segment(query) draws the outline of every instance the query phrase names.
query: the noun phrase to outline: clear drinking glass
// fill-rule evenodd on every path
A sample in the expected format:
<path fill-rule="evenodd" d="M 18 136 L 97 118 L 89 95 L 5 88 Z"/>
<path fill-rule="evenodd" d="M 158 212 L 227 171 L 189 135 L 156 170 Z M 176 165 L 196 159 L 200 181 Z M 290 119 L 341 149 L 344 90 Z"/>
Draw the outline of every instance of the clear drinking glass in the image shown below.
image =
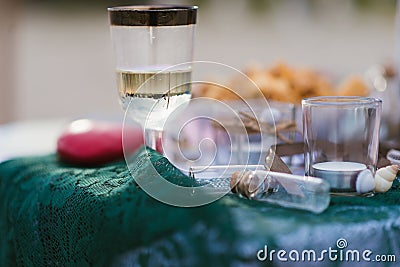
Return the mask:
<path fill-rule="evenodd" d="M 371 171 L 373 176 L 376 169 L 378 158 L 379 132 L 382 101 L 376 98 L 354 97 L 315 97 L 302 100 L 303 118 L 303 129 L 305 148 L 305 169 L 306 175 L 323 178 L 329 182 L 331 187 L 331 192 L 357 193 L 360 181 L 356 182 L 360 173 L 366 169 Z"/>
<path fill-rule="evenodd" d="M 115 57 L 118 88 L 121 104 L 128 112 L 131 118 L 145 128 L 145 144 L 156 149 L 157 140 L 160 136 L 165 121 L 177 106 L 188 101 L 191 96 L 191 62 L 193 58 L 193 42 L 197 10 L 196 6 L 155 5 L 157 6 L 132 6 L 112 7 L 108 9 L 111 28 L 111 33 Z"/>

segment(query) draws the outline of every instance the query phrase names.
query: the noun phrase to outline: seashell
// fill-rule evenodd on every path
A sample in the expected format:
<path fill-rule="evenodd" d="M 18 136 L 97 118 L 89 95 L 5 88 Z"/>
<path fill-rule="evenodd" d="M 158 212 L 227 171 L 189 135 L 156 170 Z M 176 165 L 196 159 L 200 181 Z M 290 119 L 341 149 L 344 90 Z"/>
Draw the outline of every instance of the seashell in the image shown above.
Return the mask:
<path fill-rule="evenodd" d="M 242 172 L 238 171 L 233 173 L 230 182 L 231 191 L 238 194 L 242 196 L 250 199 L 254 197 L 262 185 L 264 180 L 263 178 L 256 175 L 255 174 L 254 176 L 252 171 L 246 171 Z"/>
<path fill-rule="evenodd" d="M 400 152 L 399 150 L 391 149 L 387 154 L 387 158 L 391 163 L 399 166 L 400 164 Z"/>
<path fill-rule="evenodd" d="M 390 182 L 384 179 L 380 178 L 375 178 L 375 191 L 381 193 L 386 192 L 391 188 L 392 184 L 392 182 Z"/>
<path fill-rule="evenodd" d="M 378 192 L 384 192 L 388 191 L 391 187 L 393 182 L 396 177 L 398 170 L 399 167 L 396 165 L 392 165 L 380 169 L 376 171 L 375 178 L 375 191 Z"/>
<path fill-rule="evenodd" d="M 367 169 L 362 171 L 358 174 L 356 181 L 356 189 L 357 193 L 363 194 L 364 193 L 371 192 L 375 187 L 375 180 L 371 171 Z"/>
<path fill-rule="evenodd" d="M 241 172 L 237 171 L 233 173 L 231 178 L 230 181 L 230 187 L 232 192 L 234 193 L 238 193 L 237 188 L 238 183 L 240 180 Z"/>
<path fill-rule="evenodd" d="M 375 178 L 379 177 L 378 176 L 386 180 L 387 181 L 392 182 L 395 178 L 397 174 L 399 167 L 396 165 L 392 165 L 378 169 L 376 173 Z"/>

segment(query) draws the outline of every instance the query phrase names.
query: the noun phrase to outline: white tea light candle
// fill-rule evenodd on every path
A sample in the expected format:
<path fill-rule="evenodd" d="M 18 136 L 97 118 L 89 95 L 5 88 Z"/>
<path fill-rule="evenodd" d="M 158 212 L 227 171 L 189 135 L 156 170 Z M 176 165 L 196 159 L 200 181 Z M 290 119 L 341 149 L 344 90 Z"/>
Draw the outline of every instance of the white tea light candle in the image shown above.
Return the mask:
<path fill-rule="evenodd" d="M 330 171 L 349 172 L 359 172 L 365 169 L 366 169 L 366 165 L 361 163 L 351 162 L 324 162 L 320 163 L 313 164 L 313 168 L 318 170 L 325 171 Z"/>
<path fill-rule="evenodd" d="M 366 164 L 354 162 L 340 162 L 334 161 L 332 162 L 325 162 L 317 163 L 312 165 L 312 171 L 314 176 L 321 178 L 329 182 L 332 188 L 340 190 L 356 189 L 356 180 L 359 173 L 367 168 Z"/>

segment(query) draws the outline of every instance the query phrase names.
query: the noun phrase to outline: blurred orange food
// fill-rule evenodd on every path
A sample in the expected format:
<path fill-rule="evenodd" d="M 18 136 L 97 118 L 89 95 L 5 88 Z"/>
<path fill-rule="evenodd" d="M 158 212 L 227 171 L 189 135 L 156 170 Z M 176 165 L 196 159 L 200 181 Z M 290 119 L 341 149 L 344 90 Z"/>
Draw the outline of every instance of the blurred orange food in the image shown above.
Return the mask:
<path fill-rule="evenodd" d="M 334 87 L 331 82 L 322 75 L 313 70 L 304 68 L 295 68 L 283 63 L 279 63 L 267 69 L 253 67 L 253 68 L 243 71 L 259 88 L 263 96 L 270 100 L 299 104 L 303 98 L 318 96 L 336 95 L 353 96 L 367 96 L 369 93 L 369 89 L 361 77 L 357 76 L 350 76 L 340 83 L 338 87 Z M 208 97 L 220 100 L 236 100 L 242 98 L 256 98 L 262 96 L 256 87 L 248 88 L 241 87 L 237 77 L 233 77 L 230 82 L 232 86 L 228 88 L 211 84 L 203 84 L 196 88 L 196 95 L 204 97 Z"/>

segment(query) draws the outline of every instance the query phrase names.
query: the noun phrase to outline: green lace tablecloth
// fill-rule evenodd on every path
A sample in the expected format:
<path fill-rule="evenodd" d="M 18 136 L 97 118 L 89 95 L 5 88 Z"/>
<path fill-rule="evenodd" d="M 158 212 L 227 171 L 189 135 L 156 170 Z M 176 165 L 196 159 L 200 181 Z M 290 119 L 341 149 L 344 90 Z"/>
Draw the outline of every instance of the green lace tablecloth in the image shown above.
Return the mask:
<path fill-rule="evenodd" d="M 377 255 L 393 254 L 400 262 L 400 188 L 397 182 L 389 192 L 369 198 L 333 198 L 328 210 L 318 215 L 306 212 L 281 208 L 228 195 L 210 205 L 194 208 L 178 208 L 161 203 L 150 197 L 139 188 L 123 162 L 97 168 L 78 168 L 61 164 L 54 155 L 42 157 L 34 157 L 11 160 L 0 165 L 0 266 L 216 266 L 255 266 L 262 265 L 285 266 L 305 266 L 302 260 L 285 262 L 278 260 L 276 255 L 270 260 L 262 262 L 257 259 L 257 252 L 267 245 L 269 250 L 286 250 L 286 259 L 290 251 L 314 250 L 317 254 L 316 262 L 308 262 L 307 266 L 353 266 L 355 262 L 329 259 L 326 254 L 323 262 L 318 261 L 321 250 L 337 249 L 337 242 L 341 237 L 348 245 L 340 251 L 357 250 L 361 252 L 367 249 L 372 250 L 371 261 Z M 191 184 L 191 180 L 173 167 L 165 158 L 153 151 L 147 154 L 143 148 L 134 157 L 138 162 L 145 157 L 149 157 L 158 171 L 167 179 Z M 142 165 L 131 174 L 137 178 L 144 174 L 146 166 Z M 377 266 L 361 259 L 360 265 Z M 384 266 L 397 266 L 392 261 Z"/>

